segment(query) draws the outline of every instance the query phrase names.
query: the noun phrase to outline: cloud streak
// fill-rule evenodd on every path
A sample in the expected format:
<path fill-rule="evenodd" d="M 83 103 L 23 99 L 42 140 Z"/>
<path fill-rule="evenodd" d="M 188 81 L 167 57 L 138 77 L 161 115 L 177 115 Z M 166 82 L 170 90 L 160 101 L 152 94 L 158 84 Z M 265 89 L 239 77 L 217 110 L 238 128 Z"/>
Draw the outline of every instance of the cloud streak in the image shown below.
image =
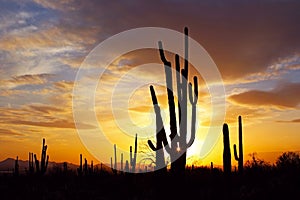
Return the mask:
<path fill-rule="evenodd" d="M 251 90 L 249 91 L 238 94 L 233 95 L 229 97 L 229 100 L 235 103 L 244 105 L 255 106 L 274 106 L 281 109 L 286 108 L 290 108 L 294 109 L 299 105 L 300 101 L 300 83 L 285 83 L 272 90 L 268 91 Z"/>

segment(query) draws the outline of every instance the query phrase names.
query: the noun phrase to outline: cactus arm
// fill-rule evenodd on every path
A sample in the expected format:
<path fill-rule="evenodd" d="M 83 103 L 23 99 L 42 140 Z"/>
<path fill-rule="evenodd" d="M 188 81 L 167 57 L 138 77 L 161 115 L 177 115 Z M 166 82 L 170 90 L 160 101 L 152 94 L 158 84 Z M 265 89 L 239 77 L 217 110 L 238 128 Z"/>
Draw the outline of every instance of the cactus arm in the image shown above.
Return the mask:
<path fill-rule="evenodd" d="M 184 29 L 185 39 L 184 43 L 186 44 L 184 44 L 185 48 L 185 56 L 184 69 L 187 76 L 188 73 L 188 56 L 189 58 L 188 51 L 189 45 L 188 40 L 188 36 L 189 38 L 188 33 L 188 29 L 186 26 Z M 187 78 L 186 76 L 185 78 Z"/>
<path fill-rule="evenodd" d="M 39 172 L 39 159 L 38 161 L 37 157 L 35 153 L 34 156 L 36 167 L 36 171 Z"/>
<path fill-rule="evenodd" d="M 239 159 L 237 151 L 236 144 L 233 145 L 234 149 L 234 156 L 236 161 L 239 161 Z"/>
<path fill-rule="evenodd" d="M 148 144 L 151 149 L 151 150 L 156 151 L 157 151 L 157 149 L 153 144 L 151 140 L 148 140 Z"/>
<path fill-rule="evenodd" d="M 194 76 L 194 92 L 192 89 L 192 85 L 193 84 L 189 83 L 189 98 L 190 102 L 192 105 L 192 116 L 191 133 L 191 137 L 188 143 L 187 144 L 187 148 L 191 146 L 193 143 L 195 139 L 196 116 L 196 106 L 198 98 L 198 83 L 197 78 L 198 77 Z M 194 97 L 193 95 L 194 93 Z"/>
<path fill-rule="evenodd" d="M 162 43 L 160 40 L 158 43 L 159 47 L 160 55 L 162 62 L 163 60 L 164 65 L 166 81 L 167 90 L 168 102 L 169 106 L 170 126 L 170 133 L 171 131 L 170 137 L 172 141 L 176 137 L 177 133 L 176 115 L 175 111 L 175 107 L 173 89 L 172 72 L 171 63 L 168 61 L 167 61 L 165 57 L 163 48 Z M 173 144 L 177 143 L 174 140 Z"/>
<path fill-rule="evenodd" d="M 159 49 L 160 57 L 162 61 L 165 65 L 171 66 L 171 62 L 167 61 L 167 59 L 165 57 L 162 43 L 160 40 L 158 43 Z"/>

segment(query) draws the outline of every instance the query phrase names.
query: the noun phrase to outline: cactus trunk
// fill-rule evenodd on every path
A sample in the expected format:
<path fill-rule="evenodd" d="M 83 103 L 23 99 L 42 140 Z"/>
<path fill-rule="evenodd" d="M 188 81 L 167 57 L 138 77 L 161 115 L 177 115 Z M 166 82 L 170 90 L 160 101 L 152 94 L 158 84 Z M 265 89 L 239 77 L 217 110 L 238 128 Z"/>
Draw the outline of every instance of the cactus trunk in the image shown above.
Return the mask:
<path fill-rule="evenodd" d="M 234 144 L 234 152 L 235 160 L 238 161 L 238 171 L 241 175 L 243 172 L 243 140 L 242 135 L 243 137 L 242 132 L 242 119 L 240 115 L 238 118 L 238 134 L 239 140 L 238 138 L 239 142 L 239 156 L 238 156 L 236 144 Z"/>
<path fill-rule="evenodd" d="M 136 164 L 137 152 L 137 133 L 135 137 L 135 143 L 134 154 L 132 157 L 132 146 L 130 146 L 130 158 L 131 172 L 134 173 L 136 168 Z"/>
<path fill-rule="evenodd" d="M 224 147 L 223 154 L 223 170 L 225 175 L 230 175 L 231 173 L 231 158 L 230 145 L 229 132 L 228 125 L 225 123 L 223 126 L 223 143 Z"/>

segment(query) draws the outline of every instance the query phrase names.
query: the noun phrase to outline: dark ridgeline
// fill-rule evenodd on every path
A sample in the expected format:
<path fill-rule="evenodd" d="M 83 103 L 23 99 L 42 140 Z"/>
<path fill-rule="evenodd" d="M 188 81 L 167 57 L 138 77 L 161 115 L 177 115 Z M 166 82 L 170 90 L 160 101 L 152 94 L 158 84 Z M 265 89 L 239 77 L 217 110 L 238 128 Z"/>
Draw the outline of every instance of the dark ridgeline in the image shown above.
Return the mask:
<path fill-rule="evenodd" d="M 188 30 L 185 26 L 184 31 L 185 36 L 184 41 L 184 53 L 185 51 L 184 60 L 184 68 L 181 70 L 180 64 L 179 55 L 175 55 L 177 95 L 178 99 L 177 103 L 178 107 L 178 120 L 179 128 L 177 128 L 177 121 L 173 88 L 172 68 L 171 63 L 165 57 L 163 46 L 161 41 L 158 41 L 160 57 L 164 65 L 167 91 L 169 109 L 170 125 L 170 130 L 171 134 L 169 136 L 171 140 L 171 144 L 168 144 L 164 127 L 161 117 L 160 110 L 155 93 L 154 87 L 150 85 L 150 90 L 156 116 L 156 148 L 150 139 L 148 141 L 149 147 L 154 151 L 156 151 L 156 168 L 166 172 L 166 165 L 163 147 L 170 156 L 171 162 L 171 172 L 178 175 L 184 173 L 186 165 L 186 153 L 188 148 L 193 144 L 195 137 L 196 108 L 198 97 L 198 83 L 196 75 L 193 79 L 194 83 L 194 92 L 191 83 L 188 84 L 188 34 Z M 187 143 L 187 101 L 189 95 L 189 100 L 192 106 L 191 137 Z"/>

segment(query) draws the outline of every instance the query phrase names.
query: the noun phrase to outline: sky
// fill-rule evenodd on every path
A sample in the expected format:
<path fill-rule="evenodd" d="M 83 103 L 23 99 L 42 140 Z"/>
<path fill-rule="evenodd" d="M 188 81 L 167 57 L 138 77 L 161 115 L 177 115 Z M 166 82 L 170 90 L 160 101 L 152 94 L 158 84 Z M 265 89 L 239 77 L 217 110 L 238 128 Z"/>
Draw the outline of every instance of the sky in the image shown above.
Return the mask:
<path fill-rule="evenodd" d="M 116 144 L 121 151 L 129 151 L 129 145 L 134 145 L 134 135 L 138 132 L 139 150 L 147 150 L 146 140 L 150 137 L 154 137 L 155 132 L 154 115 L 149 88 L 150 83 L 164 81 L 163 66 L 157 50 L 146 49 L 129 52 L 115 59 L 109 66 L 99 81 L 95 94 L 95 114 L 101 126 L 102 133 L 96 132 L 95 125 L 89 121 L 89 114 L 83 115 L 84 121 L 75 125 L 72 107 L 73 90 L 76 83 L 76 76 L 85 59 L 97 45 L 114 35 L 127 30 L 144 27 L 160 27 L 182 32 L 184 27 L 189 27 L 189 36 L 199 43 L 208 53 L 218 68 L 225 89 L 226 111 L 224 122 L 229 124 L 231 146 L 238 141 L 237 130 L 237 119 L 240 114 L 243 118 L 244 146 L 245 160 L 249 159 L 249 154 L 257 152 L 259 157 L 268 161 L 274 161 L 274 155 L 286 151 L 300 151 L 300 41 L 299 37 L 300 2 L 296 0 L 264 0 L 244 1 L 232 0 L 227 1 L 165 0 L 144 1 L 132 0 L 127 1 L 65 0 L 0 0 L 0 160 L 18 156 L 22 160 L 28 160 L 28 151 L 40 154 L 42 138 L 46 138 L 50 160 L 60 162 L 69 161 L 78 164 L 80 152 L 90 161 L 98 162 L 109 162 L 114 150 L 110 145 Z M 211 98 L 208 88 L 199 73 L 199 98 L 197 106 L 197 126 L 196 141 L 188 152 L 188 163 L 204 165 L 213 162 L 217 165 L 222 165 L 222 132 L 217 132 L 218 138 L 211 151 L 204 157 L 199 156 L 201 147 L 207 131 L 214 123 L 210 121 L 211 111 Z M 125 129 L 121 130 L 116 123 L 110 104 L 113 97 L 120 104 L 125 102 L 130 117 L 121 114 L 116 117 Z M 165 87 L 156 86 L 160 106 L 167 116 L 167 103 Z M 138 88 L 128 96 L 128 86 L 140 81 L 148 81 L 148 83 Z M 84 146 L 81 133 L 94 143 L 92 147 Z M 104 159 L 100 160 L 93 155 L 96 150 Z M 94 67 L 103 68 L 100 61 Z M 156 63 L 155 67 L 150 67 L 148 63 Z M 167 54 L 169 59 L 173 60 L 172 55 Z M 122 78 L 122 84 L 116 87 Z M 167 126 L 167 117 L 163 117 Z M 141 160 L 145 155 L 139 154 Z M 127 153 L 124 159 L 129 159 Z"/>

